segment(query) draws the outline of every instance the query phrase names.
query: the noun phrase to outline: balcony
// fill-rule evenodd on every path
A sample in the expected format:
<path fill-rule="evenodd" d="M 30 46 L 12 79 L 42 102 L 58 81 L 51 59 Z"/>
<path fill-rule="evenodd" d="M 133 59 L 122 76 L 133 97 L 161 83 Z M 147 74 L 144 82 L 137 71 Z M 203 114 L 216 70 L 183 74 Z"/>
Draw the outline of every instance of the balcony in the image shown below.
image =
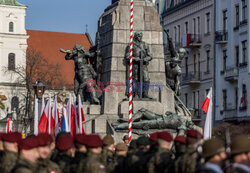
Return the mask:
<path fill-rule="evenodd" d="M 248 21 L 249 20 L 245 19 L 240 22 L 240 26 L 244 25 L 248 23 Z"/>
<path fill-rule="evenodd" d="M 228 33 L 229 32 L 225 31 L 221 30 L 223 31 L 216 31 L 215 34 L 215 38 L 216 44 L 227 44 L 228 40 Z"/>
<path fill-rule="evenodd" d="M 237 116 L 238 118 L 237 113 L 237 109 L 235 108 L 228 108 L 222 112 L 224 112 L 224 121 L 230 121 L 237 120 Z"/>
<path fill-rule="evenodd" d="M 198 48 L 202 46 L 202 39 L 201 34 L 187 34 L 187 37 L 186 44 L 182 46 L 185 48 L 195 48 L 199 47 Z"/>
<path fill-rule="evenodd" d="M 202 110 L 200 109 L 194 109 L 194 113 L 192 119 L 192 121 L 197 122 L 203 121 L 202 120 L 201 116 Z"/>
<path fill-rule="evenodd" d="M 224 74 L 225 76 L 225 80 L 229 82 L 233 82 L 238 81 L 238 77 L 239 73 L 238 67 L 227 67 Z"/>
<path fill-rule="evenodd" d="M 186 84 L 187 86 L 187 84 L 192 85 L 196 85 L 201 83 L 201 73 L 195 72 L 197 73 L 187 73 L 186 75 L 186 73 L 182 75 L 182 79 L 181 84 L 184 85 Z"/>
<path fill-rule="evenodd" d="M 248 64 L 247 62 L 243 62 L 239 64 L 239 68 L 246 68 Z"/>

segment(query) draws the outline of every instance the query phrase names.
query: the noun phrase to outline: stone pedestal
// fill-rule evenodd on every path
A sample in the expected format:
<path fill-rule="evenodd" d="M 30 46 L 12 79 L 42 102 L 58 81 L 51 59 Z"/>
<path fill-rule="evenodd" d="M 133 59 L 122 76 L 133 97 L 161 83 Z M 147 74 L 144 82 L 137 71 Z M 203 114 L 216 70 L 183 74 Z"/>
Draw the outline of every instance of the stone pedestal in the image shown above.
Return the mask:
<path fill-rule="evenodd" d="M 101 108 L 93 106 L 93 110 L 95 107 L 99 111 L 90 110 L 87 115 L 89 119 L 99 113 L 102 115 L 99 118 L 87 123 L 88 128 L 92 128 L 92 133 L 98 133 L 102 135 L 109 133 L 113 134 L 117 139 L 122 137 L 125 133 L 116 133 L 112 127 L 111 123 L 122 117 L 128 117 L 128 105 L 127 96 L 125 95 L 126 87 L 126 64 L 124 63 L 125 49 L 129 45 L 130 37 L 130 0 L 120 0 L 118 1 L 113 1 L 112 5 L 106 8 L 99 20 L 98 25 L 98 30 L 100 34 L 100 46 L 103 56 L 103 62 L 102 81 L 105 86 L 105 91 L 103 94 L 103 102 Z M 143 35 L 143 39 L 149 46 L 152 54 L 153 60 L 150 62 L 148 67 L 151 87 L 150 86 L 149 95 L 154 98 L 154 101 L 134 101 L 134 112 L 135 112 L 142 108 L 146 108 L 153 112 L 164 115 L 166 111 L 174 111 L 174 95 L 172 91 L 166 87 L 165 68 L 162 28 L 160 24 L 160 18 L 158 13 L 151 3 L 143 0 L 134 0 L 134 31 L 142 31 Z"/>

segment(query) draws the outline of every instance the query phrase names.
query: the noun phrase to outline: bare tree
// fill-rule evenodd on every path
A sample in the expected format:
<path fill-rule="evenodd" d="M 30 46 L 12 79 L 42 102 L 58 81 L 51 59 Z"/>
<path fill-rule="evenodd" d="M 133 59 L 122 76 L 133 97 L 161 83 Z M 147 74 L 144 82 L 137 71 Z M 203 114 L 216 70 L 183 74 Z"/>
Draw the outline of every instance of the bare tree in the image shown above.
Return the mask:
<path fill-rule="evenodd" d="M 33 87 L 35 83 L 39 78 L 41 82 L 45 84 L 47 89 L 54 89 L 59 87 L 57 86 L 64 86 L 65 84 L 62 76 L 60 72 L 61 72 L 61 67 L 59 63 L 53 64 L 46 59 L 42 54 L 42 53 L 34 48 L 30 47 L 27 49 L 26 56 L 26 66 L 20 65 L 16 65 L 18 66 L 14 69 L 16 70 L 11 71 L 11 75 L 15 75 L 16 77 L 16 83 L 22 85 L 26 86 L 26 92 L 24 96 L 25 100 L 24 115 L 33 115 L 32 102 L 34 93 L 33 91 Z M 6 72 L 10 72 L 7 67 Z"/>

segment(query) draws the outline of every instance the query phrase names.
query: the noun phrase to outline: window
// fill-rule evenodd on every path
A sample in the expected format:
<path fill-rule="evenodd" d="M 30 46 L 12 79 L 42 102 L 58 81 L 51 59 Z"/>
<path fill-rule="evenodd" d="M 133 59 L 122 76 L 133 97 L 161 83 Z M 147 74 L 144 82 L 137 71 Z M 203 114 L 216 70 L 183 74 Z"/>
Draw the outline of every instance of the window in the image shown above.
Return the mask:
<path fill-rule="evenodd" d="M 223 31 L 225 32 L 227 29 L 227 10 L 224 10 L 223 13 Z"/>
<path fill-rule="evenodd" d="M 209 72 L 210 70 L 210 50 L 207 50 L 206 53 L 206 72 Z"/>
<path fill-rule="evenodd" d="M 8 70 L 15 70 L 15 54 L 14 53 L 10 53 L 8 56 Z"/>
<path fill-rule="evenodd" d="M 196 106 L 196 92 L 193 92 L 193 107 L 195 110 Z"/>
<path fill-rule="evenodd" d="M 227 50 L 223 50 L 223 71 L 227 70 L 226 69 L 226 67 L 227 61 L 226 63 L 227 59 Z"/>
<path fill-rule="evenodd" d="M 186 76 L 188 75 L 188 57 L 186 57 L 185 60 L 185 64 Z"/>
<path fill-rule="evenodd" d="M 196 73 L 196 62 L 197 64 L 196 59 L 196 55 L 194 53 L 193 58 L 193 71 L 195 75 Z"/>
<path fill-rule="evenodd" d="M 198 58 L 197 56 L 198 60 L 197 58 L 198 66 L 198 75 L 200 72 L 200 53 L 198 53 Z"/>
<path fill-rule="evenodd" d="M 210 89 L 206 89 L 206 95 L 205 98 L 208 94 Z"/>
<path fill-rule="evenodd" d="M 14 32 L 14 24 L 15 23 L 11 22 L 9 24 L 9 32 Z"/>
<path fill-rule="evenodd" d="M 223 90 L 223 110 L 227 110 L 227 90 Z"/>
<path fill-rule="evenodd" d="M 210 29 L 210 12 L 209 12 L 207 13 L 206 14 L 206 33 L 210 33 L 211 32 Z"/>
<path fill-rule="evenodd" d="M 246 45 L 246 40 L 244 41 L 242 41 L 242 63 L 246 63 L 247 50 Z"/>
<path fill-rule="evenodd" d="M 246 20 L 247 14 L 247 4 L 246 0 L 242 0 L 242 21 Z"/>
<path fill-rule="evenodd" d="M 246 86 L 244 83 L 242 86 L 242 96 L 240 100 L 240 106 L 239 104 L 240 111 L 243 111 L 247 109 L 247 91 Z"/>
<path fill-rule="evenodd" d="M 15 96 L 11 99 L 11 110 L 13 111 L 15 111 L 13 110 L 18 111 L 19 107 L 19 98 Z"/>
<path fill-rule="evenodd" d="M 176 44 L 177 41 L 177 27 L 175 25 L 174 30 L 174 40 Z"/>
<path fill-rule="evenodd" d="M 188 106 L 188 93 L 185 93 L 185 104 L 187 108 Z"/>
<path fill-rule="evenodd" d="M 198 34 L 200 34 L 200 17 L 197 17 L 197 21 L 198 29 L 197 27 L 198 31 Z"/>
<path fill-rule="evenodd" d="M 238 108 L 238 88 L 236 86 L 235 91 L 235 105 L 237 111 Z"/>
<path fill-rule="evenodd" d="M 188 28 L 188 22 L 185 22 L 185 32 L 187 35 L 189 31 Z"/>
<path fill-rule="evenodd" d="M 193 18 L 193 34 L 196 34 L 196 20 L 197 19 Z"/>
<path fill-rule="evenodd" d="M 239 46 L 237 46 L 235 47 L 235 51 L 236 63 L 235 61 L 236 67 L 239 67 Z"/>
<path fill-rule="evenodd" d="M 197 91 L 197 108 L 200 108 L 199 101 L 200 101 L 199 96 L 199 91 Z"/>
<path fill-rule="evenodd" d="M 180 44 L 181 40 L 181 35 L 180 37 L 181 33 L 181 29 L 179 24 L 178 27 L 178 41 Z"/>
<path fill-rule="evenodd" d="M 236 5 L 235 8 L 235 18 L 236 16 L 235 21 L 236 21 L 235 25 L 236 27 L 239 26 L 239 5 Z"/>

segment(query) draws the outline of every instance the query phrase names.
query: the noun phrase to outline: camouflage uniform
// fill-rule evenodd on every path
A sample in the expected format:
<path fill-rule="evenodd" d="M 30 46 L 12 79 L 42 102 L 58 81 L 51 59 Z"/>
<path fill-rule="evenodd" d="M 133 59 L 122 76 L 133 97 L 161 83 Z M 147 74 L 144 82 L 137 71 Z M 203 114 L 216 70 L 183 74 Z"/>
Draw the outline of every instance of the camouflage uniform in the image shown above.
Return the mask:
<path fill-rule="evenodd" d="M 159 148 L 157 152 L 155 154 L 149 161 L 147 165 L 148 171 L 149 173 L 153 173 L 166 172 L 172 173 L 173 169 L 172 167 L 173 165 L 172 153 L 167 149 Z"/>
<path fill-rule="evenodd" d="M 11 171 L 14 167 L 15 166 L 18 159 L 18 153 L 13 152 L 9 151 L 5 151 L 5 152 L 2 159 L 0 166 L 1 173 L 10 173 Z"/>
<path fill-rule="evenodd" d="M 49 173 L 51 172 L 56 173 L 60 173 L 62 172 L 57 164 L 48 159 L 40 159 L 42 158 L 38 159 L 36 171 L 38 173 Z"/>
<path fill-rule="evenodd" d="M 188 147 L 185 154 L 183 156 L 179 157 L 177 161 L 175 163 L 175 172 L 178 173 L 194 173 L 201 169 L 201 164 L 200 159 L 201 159 L 198 152 L 197 153 L 197 149 L 192 146 L 188 146 Z"/>
<path fill-rule="evenodd" d="M 113 162 L 109 164 L 107 168 L 108 172 L 115 173 L 123 173 L 124 171 L 125 166 L 126 168 L 125 164 L 124 159 L 125 161 L 125 157 L 123 156 L 117 156 L 117 154 L 114 158 Z"/>
<path fill-rule="evenodd" d="M 73 158 L 70 168 L 70 170 L 72 173 L 76 173 L 78 168 L 78 165 L 81 161 L 86 159 L 87 158 L 87 154 L 82 152 L 77 151 L 75 154 L 74 160 Z"/>
<path fill-rule="evenodd" d="M 114 152 L 105 148 L 102 150 L 101 158 L 102 156 L 102 161 L 106 167 L 114 161 Z"/>
<path fill-rule="evenodd" d="M 14 173 L 32 173 L 36 172 L 35 167 L 36 169 L 36 165 L 33 163 L 32 163 L 29 161 L 21 157 L 17 162 L 17 163 L 11 172 Z"/>
<path fill-rule="evenodd" d="M 59 153 L 55 159 L 51 161 L 54 161 L 59 167 L 62 171 L 62 173 L 66 173 L 70 172 L 70 168 L 71 162 L 73 158 L 65 154 L 61 154 Z"/>
<path fill-rule="evenodd" d="M 102 163 L 101 155 L 99 154 L 97 154 L 89 152 L 86 159 L 82 160 L 81 161 L 78 166 L 78 168 L 76 172 L 83 173 L 105 173 L 106 171 L 106 169 L 104 163 Z"/>

